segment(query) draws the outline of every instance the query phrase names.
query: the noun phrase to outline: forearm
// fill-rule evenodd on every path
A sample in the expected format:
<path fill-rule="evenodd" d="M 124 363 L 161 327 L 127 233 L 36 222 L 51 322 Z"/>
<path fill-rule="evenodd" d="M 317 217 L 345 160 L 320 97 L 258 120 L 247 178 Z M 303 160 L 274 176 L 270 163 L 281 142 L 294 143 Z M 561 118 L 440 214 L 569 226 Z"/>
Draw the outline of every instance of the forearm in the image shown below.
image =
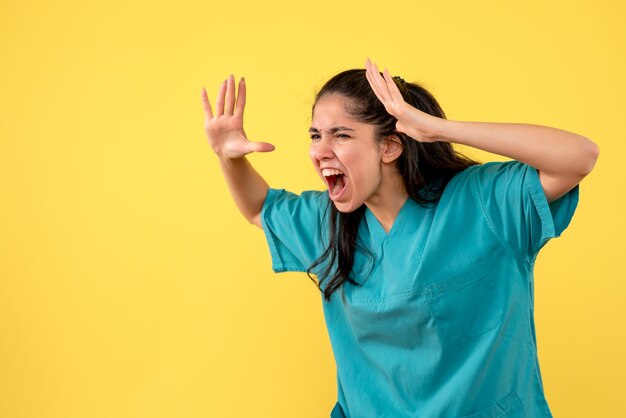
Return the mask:
<path fill-rule="evenodd" d="M 597 145 L 586 137 L 570 132 L 550 127 L 530 124 L 505 123 L 465 122 L 442 119 L 435 136 L 437 141 L 453 142 L 477 148 L 489 152 L 505 156 L 525 163 L 547 174 L 556 175 L 574 175 L 583 176 L 589 173 L 592 169 L 599 153 Z"/>
<path fill-rule="evenodd" d="M 261 228 L 260 215 L 269 187 L 265 181 L 253 167 L 245 157 L 233 159 L 218 157 L 222 171 L 230 192 L 234 200 L 236 205 L 245 218 L 251 223 Z"/>

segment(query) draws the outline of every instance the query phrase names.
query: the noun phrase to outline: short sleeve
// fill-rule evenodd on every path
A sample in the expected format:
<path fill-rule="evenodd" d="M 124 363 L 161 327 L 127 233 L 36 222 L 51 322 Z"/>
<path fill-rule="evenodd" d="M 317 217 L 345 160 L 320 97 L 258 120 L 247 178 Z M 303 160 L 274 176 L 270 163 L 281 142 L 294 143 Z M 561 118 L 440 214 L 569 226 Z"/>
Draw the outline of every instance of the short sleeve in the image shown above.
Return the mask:
<path fill-rule="evenodd" d="M 322 219 L 329 202 L 326 193 L 318 191 L 305 191 L 299 195 L 280 189 L 274 189 L 270 188 L 261 211 L 261 218 L 262 226 L 269 248 L 272 260 L 272 267 L 275 272 L 297 271 L 306 272 L 309 267 L 323 252 L 321 240 L 321 232 Z"/>
<path fill-rule="evenodd" d="M 551 238 L 558 237 L 568 226 L 574 214 L 579 198 L 579 184 L 555 201 L 548 202 L 542 187 L 537 169 L 519 161 L 514 160 L 503 162 L 490 162 L 471 167 L 474 189 L 481 203 L 484 214 L 496 233 L 509 246 L 528 263 L 534 262 L 539 251 Z"/>

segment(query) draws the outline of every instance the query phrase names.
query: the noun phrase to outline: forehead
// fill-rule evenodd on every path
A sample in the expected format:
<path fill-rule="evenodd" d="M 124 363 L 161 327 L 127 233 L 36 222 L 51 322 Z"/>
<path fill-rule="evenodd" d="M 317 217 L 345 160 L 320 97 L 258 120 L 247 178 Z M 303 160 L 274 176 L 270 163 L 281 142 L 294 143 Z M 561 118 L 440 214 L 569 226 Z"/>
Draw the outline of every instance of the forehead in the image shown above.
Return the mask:
<path fill-rule="evenodd" d="M 370 125 L 358 121 L 347 111 L 347 107 L 350 103 L 350 100 L 344 96 L 336 94 L 328 94 L 319 98 L 315 105 L 313 110 L 312 123 L 313 127 L 320 128 L 326 128 L 337 125 L 349 125 L 354 128 L 361 126 L 368 126 Z"/>

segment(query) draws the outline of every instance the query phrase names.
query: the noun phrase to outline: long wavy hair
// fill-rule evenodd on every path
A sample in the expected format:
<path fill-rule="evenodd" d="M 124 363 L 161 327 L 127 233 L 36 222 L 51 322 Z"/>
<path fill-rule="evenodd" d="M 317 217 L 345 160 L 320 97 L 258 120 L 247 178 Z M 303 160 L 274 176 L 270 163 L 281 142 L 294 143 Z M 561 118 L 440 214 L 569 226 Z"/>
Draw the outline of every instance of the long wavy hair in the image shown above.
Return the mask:
<path fill-rule="evenodd" d="M 409 197 L 422 206 L 432 206 L 438 202 L 448 182 L 458 173 L 471 166 L 479 163 L 453 149 L 450 142 L 419 142 L 405 134 L 396 130 L 397 119 L 388 113 L 368 83 L 364 69 L 352 69 L 341 72 L 330 79 L 317 93 L 313 109 L 321 97 L 328 94 L 338 94 L 348 99 L 348 112 L 355 120 L 375 125 L 375 139 L 380 144 L 392 134 L 399 138 L 404 148 L 396 163 Z M 350 213 L 339 212 L 329 199 L 326 215 L 330 209 L 328 244 L 324 252 L 308 269 L 307 274 L 324 294 L 324 298 L 329 301 L 332 294 L 346 281 L 356 285 L 358 284 L 351 276 L 357 246 L 371 256 L 371 252 L 358 242 L 358 228 L 365 211 L 365 204 Z M 421 111 L 440 118 L 447 118 L 433 95 L 419 84 L 406 82 L 398 77 L 393 77 L 405 101 Z M 324 266 L 316 282 L 311 275 L 312 270 L 319 266 Z M 321 284 L 329 281 L 322 291 Z"/>

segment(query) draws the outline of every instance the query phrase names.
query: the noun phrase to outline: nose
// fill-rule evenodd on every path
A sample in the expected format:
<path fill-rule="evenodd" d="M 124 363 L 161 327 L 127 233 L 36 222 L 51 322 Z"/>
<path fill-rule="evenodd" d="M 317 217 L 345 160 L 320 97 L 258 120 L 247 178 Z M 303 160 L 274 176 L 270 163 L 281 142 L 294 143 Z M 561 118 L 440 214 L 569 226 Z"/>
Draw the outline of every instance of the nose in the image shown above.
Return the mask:
<path fill-rule="evenodd" d="M 335 156 L 334 155 L 332 148 L 329 143 L 330 142 L 326 139 L 323 138 L 313 142 L 312 141 L 310 149 L 312 157 L 319 161 L 331 159 Z"/>

